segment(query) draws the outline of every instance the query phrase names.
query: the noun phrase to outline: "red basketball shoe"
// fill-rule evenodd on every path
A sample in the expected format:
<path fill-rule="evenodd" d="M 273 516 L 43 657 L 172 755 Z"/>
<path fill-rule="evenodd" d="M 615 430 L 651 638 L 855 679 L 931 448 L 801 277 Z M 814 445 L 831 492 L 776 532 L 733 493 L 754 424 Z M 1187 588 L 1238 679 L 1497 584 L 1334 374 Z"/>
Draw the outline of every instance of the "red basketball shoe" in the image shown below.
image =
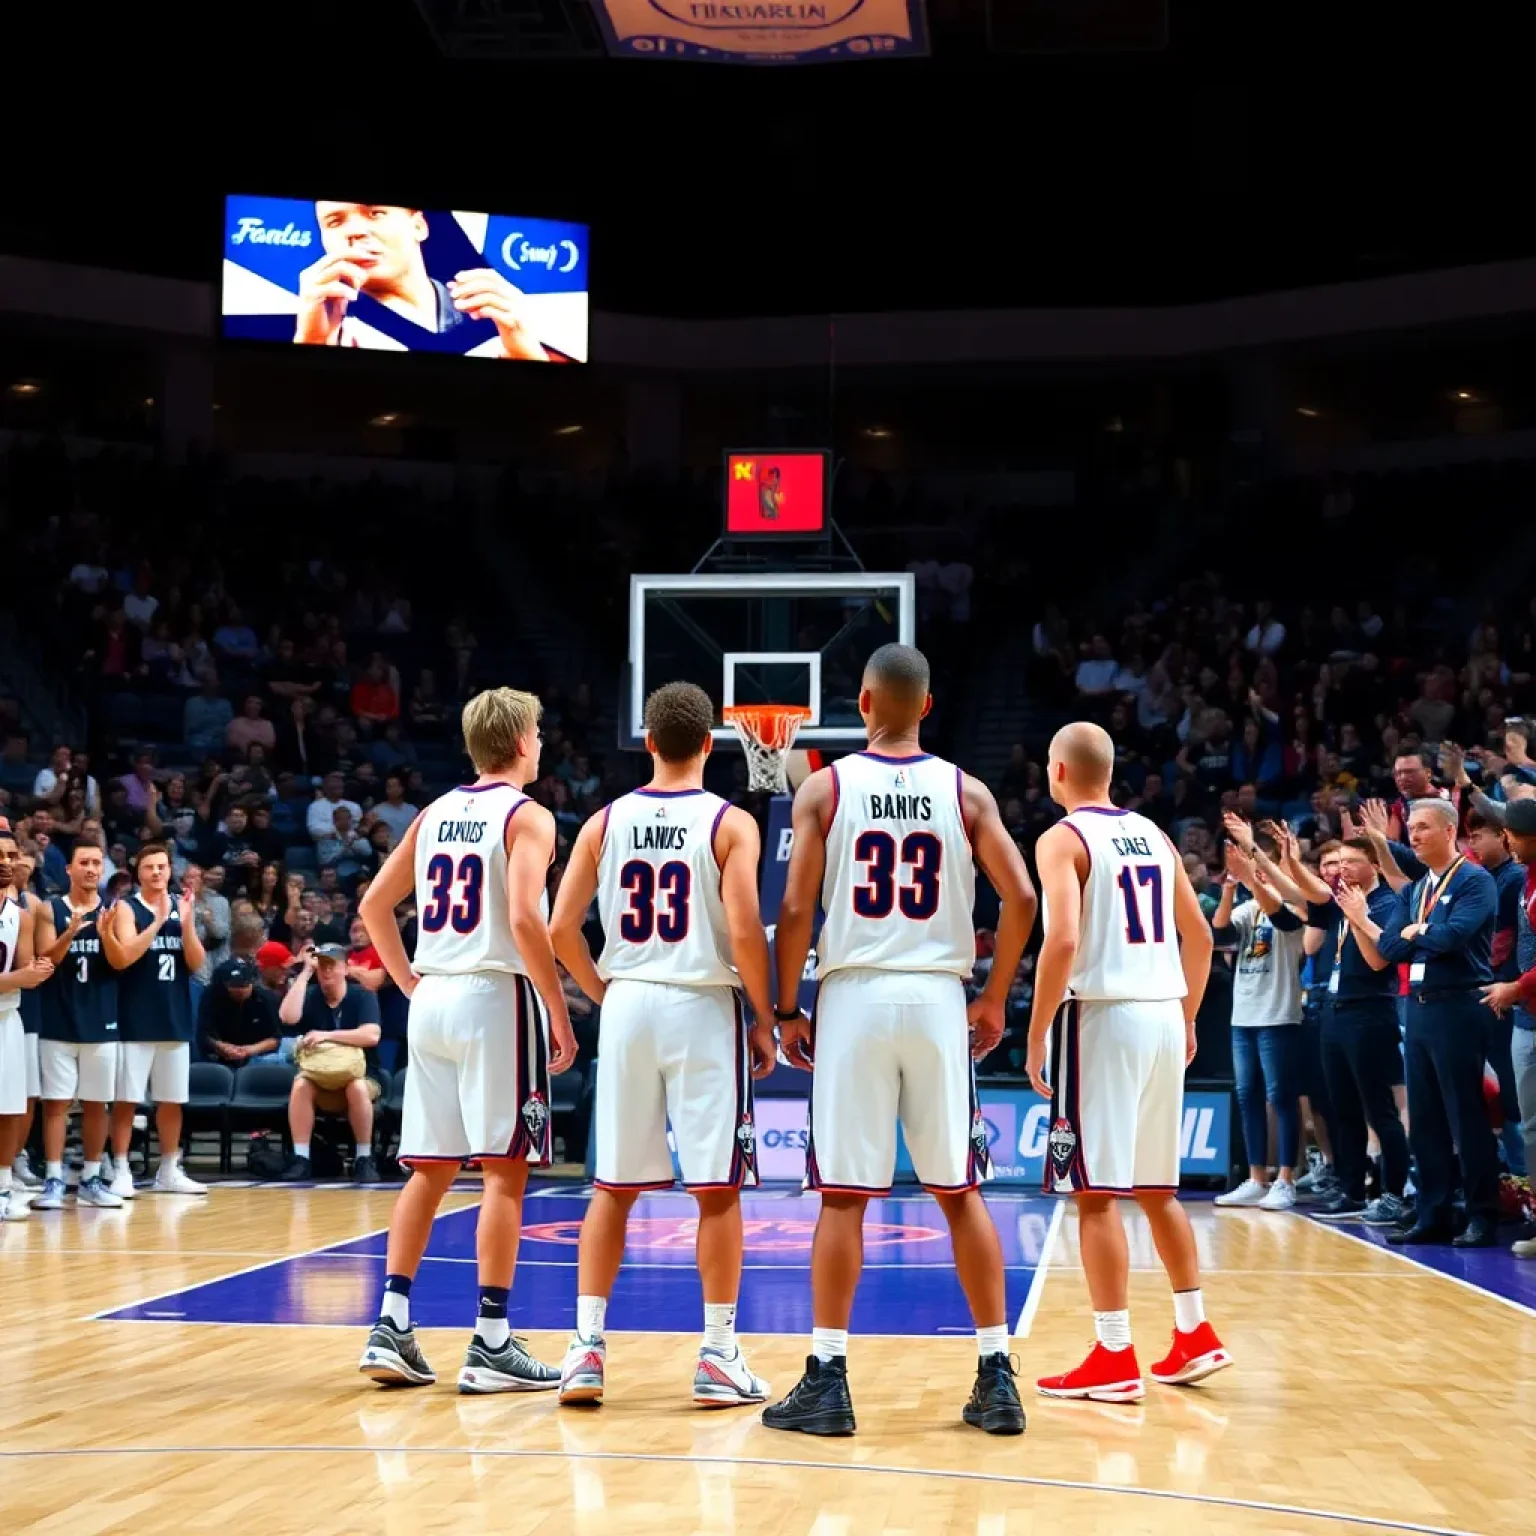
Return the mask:
<path fill-rule="evenodd" d="M 1036 1389 L 1043 1395 L 1069 1399 L 1086 1399 L 1115 1403 L 1135 1402 L 1144 1399 L 1145 1391 L 1134 1349 L 1110 1350 L 1097 1342 L 1086 1360 L 1075 1369 L 1062 1375 L 1039 1378 Z"/>
<path fill-rule="evenodd" d="M 1193 1384 L 1233 1364 L 1232 1359 L 1208 1322 L 1202 1322 L 1191 1332 L 1174 1331 L 1172 1347 L 1167 1357 L 1151 1365 L 1150 1372 L 1154 1381 L 1169 1385 Z"/>

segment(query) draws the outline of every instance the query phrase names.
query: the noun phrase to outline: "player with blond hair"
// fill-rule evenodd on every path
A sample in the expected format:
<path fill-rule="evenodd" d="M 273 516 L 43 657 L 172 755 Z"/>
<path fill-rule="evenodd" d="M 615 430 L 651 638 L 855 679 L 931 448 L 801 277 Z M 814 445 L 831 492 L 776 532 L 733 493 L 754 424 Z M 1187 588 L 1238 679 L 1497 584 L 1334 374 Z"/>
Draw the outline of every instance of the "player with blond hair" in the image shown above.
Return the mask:
<path fill-rule="evenodd" d="M 472 698 L 461 716 L 465 746 L 479 776 L 430 804 L 409 828 L 361 902 L 360 915 L 389 974 L 411 1002 L 400 1158 L 412 1173 L 395 1206 L 389 1233 L 383 1301 L 359 1365 L 362 1373 L 386 1385 L 425 1385 L 435 1381 L 411 1326 L 410 1293 L 439 1205 L 465 1160 L 479 1161 L 485 1181 L 477 1228 L 479 1313 L 457 1387 L 465 1393 L 547 1390 L 557 1386 L 560 1372 L 532 1358 L 510 1331 L 507 1318 L 529 1168 L 551 1160 L 550 1077 L 570 1067 L 577 1051 L 548 933 L 546 882 L 555 847 L 555 819 L 524 792 L 538 772 L 540 702 L 531 694 L 499 687 Z M 414 961 L 407 957 L 394 909 L 414 891 L 420 931 Z"/>

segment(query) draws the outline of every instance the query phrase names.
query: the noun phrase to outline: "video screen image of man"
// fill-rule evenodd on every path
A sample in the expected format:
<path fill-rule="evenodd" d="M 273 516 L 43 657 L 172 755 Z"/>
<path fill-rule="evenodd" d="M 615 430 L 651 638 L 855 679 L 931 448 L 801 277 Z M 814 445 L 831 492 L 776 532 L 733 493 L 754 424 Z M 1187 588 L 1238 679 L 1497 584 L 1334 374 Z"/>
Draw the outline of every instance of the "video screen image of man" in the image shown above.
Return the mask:
<path fill-rule="evenodd" d="M 469 349 L 464 355 L 550 362 L 552 356 L 527 328 L 522 290 L 489 266 L 463 268 L 444 280 L 429 274 L 425 252 L 432 230 L 424 210 L 400 206 L 316 201 L 315 212 L 323 255 L 300 273 L 294 340 L 298 344 L 365 348 L 391 345 L 348 312 L 362 294 L 421 329 L 440 336 L 469 321 L 489 321 L 496 337 Z"/>

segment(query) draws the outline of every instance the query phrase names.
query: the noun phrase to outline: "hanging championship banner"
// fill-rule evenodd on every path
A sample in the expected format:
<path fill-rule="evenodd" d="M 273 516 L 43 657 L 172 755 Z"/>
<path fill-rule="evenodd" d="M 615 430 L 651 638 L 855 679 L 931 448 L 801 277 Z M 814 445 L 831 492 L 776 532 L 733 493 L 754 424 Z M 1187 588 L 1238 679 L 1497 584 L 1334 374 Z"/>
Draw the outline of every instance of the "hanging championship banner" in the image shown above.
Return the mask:
<path fill-rule="evenodd" d="M 757 64 L 783 64 L 922 56 L 928 53 L 924 0 L 594 0 L 594 10 L 611 55 Z"/>

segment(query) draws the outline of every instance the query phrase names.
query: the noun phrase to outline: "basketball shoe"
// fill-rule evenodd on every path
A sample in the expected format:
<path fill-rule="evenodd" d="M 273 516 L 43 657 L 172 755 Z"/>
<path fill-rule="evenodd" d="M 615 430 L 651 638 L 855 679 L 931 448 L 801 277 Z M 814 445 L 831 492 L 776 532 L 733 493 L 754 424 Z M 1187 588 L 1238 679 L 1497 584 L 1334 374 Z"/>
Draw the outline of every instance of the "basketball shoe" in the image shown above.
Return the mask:
<path fill-rule="evenodd" d="M 1017 1390 L 1014 1364 L 1007 1354 L 995 1353 L 979 1360 L 973 1392 L 962 1412 L 964 1422 L 994 1435 L 1012 1435 L 1024 1433 L 1025 1415 Z"/>
<path fill-rule="evenodd" d="M 693 1385 L 693 1401 L 700 1406 L 719 1407 L 766 1402 L 770 1385 L 751 1371 L 739 1346 L 731 1357 L 719 1350 L 704 1345 L 700 1350 Z"/>
<path fill-rule="evenodd" d="M 1203 1322 L 1190 1332 L 1174 1330 L 1172 1347 L 1166 1358 L 1151 1365 L 1150 1373 L 1154 1381 L 1169 1385 L 1185 1385 L 1195 1383 L 1231 1365 L 1233 1361 L 1208 1322 Z"/>
<path fill-rule="evenodd" d="M 360 1373 L 385 1386 L 411 1386 L 428 1385 L 436 1382 L 436 1376 L 422 1354 L 412 1329 L 399 1330 L 385 1318 L 379 1318 L 370 1332 L 359 1365 Z"/>
<path fill-rule="evenodd" d="M 602 1338 L 593 1340 L 573 1335 L 560 1369 L 558 1399 L 562 1404 L 585 1404 L 600 1405 L 603 1399 L 606 1356 L 606 1340 Z"/>
<path fill-rule="evenodd" d="M 805 1373 L 786 1398 L 764 1409 L 761 1420 L 765 1427 L 824 1436 L 841 1436 L 856 1433 L 856 1423 L 848 1388 L 845 1359 L 839 1358 L 824 1362 L 813 1354 L 807 1358 Z"/>
<path fill-rule="evenodd" d="M 1127 1403 L 1141 1401 L 1146 1394 L 1133 1346 L 1113 1351 L 1098 1342 L 1094 1347 L 1082 1364 L 1065 1374 L 1041 1378 L 1037 1382 L 1037 1390 L 1044 1396 L 1069 1399 L 1087 1399 L 1103 1402 Z"/>
<path fill-rule="evenodd" d="M 457 1381 L 458 1391 L 466 1395 L 553 1390 L 561 1384 L 561 1372 L 532 1357 L 526 1350 L 526 1340 L 514 1335 L 499 1349 L 492 1349 L 477 1334 L 471 1341 Z"/>

